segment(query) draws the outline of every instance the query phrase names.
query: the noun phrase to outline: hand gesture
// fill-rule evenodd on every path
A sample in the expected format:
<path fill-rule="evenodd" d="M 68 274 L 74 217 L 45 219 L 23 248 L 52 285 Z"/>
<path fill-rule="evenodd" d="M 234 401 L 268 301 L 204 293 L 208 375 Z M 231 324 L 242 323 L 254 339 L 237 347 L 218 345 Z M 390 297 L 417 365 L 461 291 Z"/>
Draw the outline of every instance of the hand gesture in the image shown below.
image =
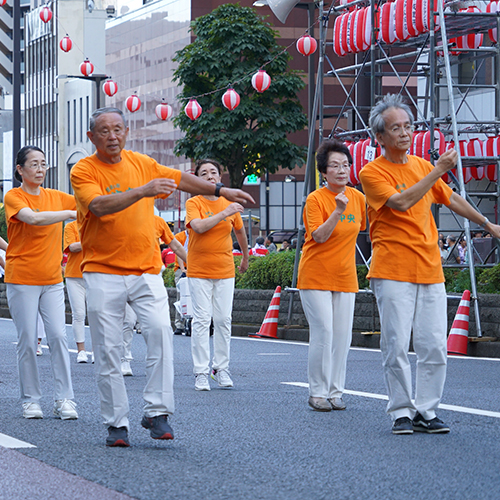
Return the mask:
<path fill-rule="evenodd" d="M 234 214 L 238 212 L 241 213 L 244 211 L 244 207 L 238 203 L 231 203 L 224 211 L 225 217 L 229 217 Z"/>
<path fill-rule="evenodd" d="M 444 152 L 437 161 L 435 167 L 443 174 L 447 172 L 456 166 L 458 158 L 458 154 L 456 150 L 451 149 Z"/>
<path fill-rule="evenodd" d="M 242 260 L 239 266 L 238 267 L 239 272 L 242 274 L 248 269 L 248 265 L 249 265 L 248 259 L 242 259 Z"/>
<path fill-rule="evenodd" d="M 142 186 L 143 192 L 143 197 L 154 197 L 161 194 L 168 195 L 177 189 L 177 185 L 173 179 L 167 178 L 156 178 L 146 184 Z"/>
<path fill-rule="evenodd" d="M 255 200 L 253 199 L 251 195 L 242 190 L 238 189 L 228 188 L 225 187 L 221 189 L 221 195 L 230 201 L 241 203 L 247 203 L 247 202 L 255 204 Z"/>
<path fill-rule="evenodd" d="M 345 196 L 344 192 L 340 192 L 335 198 L 336 202 L 336 209 L 335 209 L 338 213 L 342 214 L 345 210 L 349 201 L 349 199 Z"/>
<path fill-rule="evenodd" d="M 496 224 L 489 223 L 487 227 L 487 229 L 494 238 L 500 239 L 500 226 Z"/>

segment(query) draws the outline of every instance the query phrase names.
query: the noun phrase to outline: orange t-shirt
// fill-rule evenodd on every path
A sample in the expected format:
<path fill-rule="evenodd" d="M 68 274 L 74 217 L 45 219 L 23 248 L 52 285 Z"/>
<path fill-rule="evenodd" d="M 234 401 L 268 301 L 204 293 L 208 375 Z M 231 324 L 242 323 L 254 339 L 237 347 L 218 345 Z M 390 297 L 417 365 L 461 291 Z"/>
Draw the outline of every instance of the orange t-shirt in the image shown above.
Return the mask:
<path fill-rule="evenodd" d="M 303 289 L 323 290 L 354 293 L 358 291 L 358 285 L 355 256 L 355 248 L 357 237 L 360 231 L 366 229 L 366 208 L 364 195 L 360 191 L 347 186 L 344 194 L 349 200 L 347 207 L 336 226 L 329 239 L 323 243 L 316 243 L 311 234 L 328 219 L 336 207 L 336 194 L 324 187 L 313 192 L 308 196 L 304 209 L 303 217 L 306 230 L 305 241 L 299 266 L 297 288 Z"/>
<path fill-rule="evenodd" d="M 389 208 L 385 203 L 393 194 L 400 193 L 414 185 L 431 172 L 434 167 L 430 162 L 415 156 L 408 156 L 408 164 L 394 164 L 381 156 L 361 169 L 360 177 L 367 200 L 370 226 L 370 236 L 373 248 L 371 265 L 368 277 L 423 284 L 444 283 L 444 278 L 438 244 L 438 232 L 431 210 L 432 203 L 449 205 L 452 191 L 440 178 L 419 202 L 405 212 Z"/>
<path fill-rule="evenodd" d="M 68 257 L 65 269 L 65 278 L 82 278 L 81 266 L 82 258 L 82 251 L 78 252 L 72 252 L 69 250 L 69 246 L 74 243 L 80 242 L 80 238 L 78 229 L 78 225 L 76 221 L 66 224 L 64 231 L 64 238 L 63 249 L 68 255 Z"/>
<path fill-rule="evenodd" d="M 174 179 L 178 186 L 182 175 L 181 171 L 159 165 L 153 158 L 135 152 L 125 150 L 121 151 L 121 161 L 115 165 L 101 162 L 95 154 L 79 161 L 71 170 L 71 180 L 77 201 L 78 219 L 83 250 L 82 271 L 121 275 L 159 274 L 161 267 L 161 261 L 156 244 L 157 239 L 154 218 L 154 198 L 143 198 L 122 211 L 98 217 L 89 210 L 89 204 L 98 196 L 114 194 L 142 186 L 154 179 L 162 177 Z"/>
<path fill-rule="evenodd" d="M 174 238 L 174 236 L 164 219 L 160 217 L 155 215 L 154 218 L 156 235 L 156 239 L 154 243 L 158 248 L 158 252 L 157 253 L 159 257 L 159 262 L 155 264 L 160 267 L 160 272 L 163 265 L 161 254 L 158 244 L 158 239 L 161 239 L 165 244 L 169 245 Z"/>
<path fill-rule="evenodd" d="M 239 230 L 244 226 L 239 212 L 224 219 L 211 229 L 201 235 L 190 229 L 189 235 L 188 248 L 187 276 L 196 278 L 213 279 L 227 279 L 235 276 L 231 234 L 232 228 Z M 225 198 L 221 197 L 214 201 L 207 200 L 204 196 L 200 195 L 189 199 L 186 203 L 186 227 L 190 228 L 190 222 L 194 219 L 205 219 L 222 211 L 232 203 Z"/>
<path fill-rule="evenodd" d="M 8 230 L 8 236 L 9 244 L 6 255 L 5 283 L 40 286 L 56 284 L 62 282 L 61 262 L 62 258 L 62 222 L 43 226 L 30 225 L 21 221 L 16 218 L 17 213 L 24 208 L 30 208 L 36 212 L 70 210 L 76 210 L 75 198 L 71 195 L 54 189 L 40 188 L 40 195 L 31 195 L 19 188 L 15 188 L 8 191 L 4 200 Z"/>

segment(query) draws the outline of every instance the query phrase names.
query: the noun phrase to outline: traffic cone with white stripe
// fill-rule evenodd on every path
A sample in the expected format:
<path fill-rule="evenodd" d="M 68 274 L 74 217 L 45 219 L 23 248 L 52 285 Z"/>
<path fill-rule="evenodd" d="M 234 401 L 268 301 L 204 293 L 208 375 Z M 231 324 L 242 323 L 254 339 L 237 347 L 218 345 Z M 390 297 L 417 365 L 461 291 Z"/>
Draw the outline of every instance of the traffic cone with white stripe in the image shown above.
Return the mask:
<path fill-rule="evenodd" d="M 447 350 L 448 354 L 452 354 L 467 355 L 468 341 L 469 314 L 470 308 L 470 290 L 465 290 L 459 305 L 447 342 Z"/>
<path fill-rule="evenodd" d="M 271 338 L 276 339 L 277 337 L 278 320 L 280 303 L 281 287 L 277 286 L 261 327 L 259 331 L 255 334 L 250 334 L 249 337 L 260 338 Z"/>

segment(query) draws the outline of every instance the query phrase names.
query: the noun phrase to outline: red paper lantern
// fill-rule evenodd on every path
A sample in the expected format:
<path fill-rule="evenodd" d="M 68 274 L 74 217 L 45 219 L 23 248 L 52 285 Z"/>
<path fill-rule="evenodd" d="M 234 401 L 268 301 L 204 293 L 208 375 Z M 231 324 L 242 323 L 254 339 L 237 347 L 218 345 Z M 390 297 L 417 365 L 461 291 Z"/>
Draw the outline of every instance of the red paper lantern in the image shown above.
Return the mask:
<path fill-rule="evenodd" d="M 500 9 L 499 3 L 497 0 L 493 0 L 487 5 L 486 12 L 491 13 L 495 13 L 499 11 Z M 493 43 L 497 43 L 498 38 L 497 35 L 497 28 L 492 29 L 488 30 L 488 34 L 490 39 Z"/>
<path fill-rule="evenodd" d="M 81 62 L 80 69 L 81 73 L 85 76 L 91 76 L 94 70 L 94 65 L 90 62 L 88 58 L 82 63 Z"/>
<path fill-rule="evenodd" d="M 52 14 L 53 15 L 51 10 L 48 6 L 44 6 L 40 11 L 40 15 L 39 13 L 40 18 L 44 23 L 48 23 L 52 18 Z"/>
<path fill-rule="evenodd" d="M 497 137 L 490 137 L 484 141 L 483 149 L 485 156 L 489 157 L 493 157 L 500 156 L 500 137 L 496 136 Z M 497 181 L 497 167 L 496 163 L 485 166 L 485 174 L 488 180 L 495 182 Z"/>
<path fill-rule="evenodd" d="M 271 83 L 271 79 L 265 70 L 261 69 L 253 75 L 252 80 L 252 85 L 254 89 L 261 93 L 268 89 Z"/>
<path fill-rule="evenodd" d="M 479 139 L 475 138 L 469 141 L 467 145 L 467 155 L 470 157 L 483 157 L 483 143 Z M 470 173 L 473 179 L 480 180 L 484 178 L 485 174 L 484 167 L 470 167 Z"/>
<path fill-rule="evenodd" d="M 473 49 L 478 48 L 482 45 L 483 41 L 483 33 L 471 33 L 470 34 L 459 37 L 455 39 L 458 49 Z M 460 10 L 460 12 L 467 12 L 471 13 L 478 12 L 482 12 L 479 8 L 475 6 L 468 7 L 470 8 Z M 459 53 L 459 51 L 451 52 L 455 55 Z"/>
<path fill-rule="evenodd" d="M 387 44 L 392 44 L 396 40 L 395 21 L 395 2 L 388 2 L 383 4 L 380 10 L 380 24 L 379 39 L 380 39 Z"/>
<path fill-rule="evenodd" d="M 4 6 L 7 2 L 7 0 L 0 0 L 0 6 Z"/>
<path fill-rule="evenodd" d="M 202 113 L 202 108 L 196 99 L 191 99 L 187 104 L 184 110 L 185 114 L 193 121 L 197 119 Z"/>
<path fill-rule="evenodd" d="M 222 102 L 225 107 L 230 110 L 233 110 L 239 105 L 240 101 L 240 97 L 239 95 L 234 89 L 230 88 L 223 94 L 222 98 Z"/>
<path fill-rule="evenodd" d="M 117 83 L 110 79 L 108 79 L 103 85 L 103 89 L 106 95 L 110 97 L 114 96 L 117 92 L 118 90 Z"/>
<path fill-rule="evenodd" d="M 362 9 L 360 14 L 358 18 L 357 27 L 356 33 L 357 39 L 356 45 L 360 51 L 365 51 L 370 47 L 371 43 L 371 33 L 372 29 L 371 20 L 371 6 Z"/>
<path fill-rule="evenodd" d="M 340 39 L 341 46 L 344 53 L 345 54 L 349 53 L 348 34 L 348 25 L 349 17 L 350 13 L 346 13 L 341 16 L 342 18 L 341 26 Z"/>
<path fill-rule="evenodd" d="M 66 36 L 62 38 L 59 45 L 60 45 L 61 50 L 62 50 L 65 52 L 69 52 L 71 49 L 73 44 L 71 39 L 67 34 Z"/>
<path fill-rule="evenodd" d="M 298 39 L 296 45 L 298 52 L 305 56 L 309 56 L 315 52 L 317 48 L 317 42 L 312 36 L 306 35 Z"/>
<path fill-rule="evenodd" d="M 396 0 L 395 5 L 395 24 L 396 36 L 398 40 L 402 41 L 406 40 L 411 36 L 408 30 L 407 3 L 411 0 Z"/>
<path fill-rule="evenodd" d="M 340 57 L 344 56 L 347 53 L 343 49 L 341 43 L 341 31 L 342 21 L 344 16 L 340 15 L 335 19 L 333 37 L 334 42 L 333 46 L 335 54 Z"/>
<path fill-rule="evenodd" d="M 137 94 L 133 94 L 126 99 L 126 106 L 129 111 L 133 113 L 139 110 L 141 106 L 141 102 Z"/>
<path fill-rule="evenodd" d="M 355 44 L 355 35 L 356 17 L 358 10 L 354 10 L 348 14 L 347 24 L 346 31 L 347 42 L 348 52 L 357 52 L 357 48 Z"/>
<path fill-rule="evenodd" d="M 156 116 L 161 120 L 165 120 L 169 119 L 172 115 L 173 114 L 173 110 L 171 106 L 162 100 L 162 102 L 156 106 L 155 111 Z"/>

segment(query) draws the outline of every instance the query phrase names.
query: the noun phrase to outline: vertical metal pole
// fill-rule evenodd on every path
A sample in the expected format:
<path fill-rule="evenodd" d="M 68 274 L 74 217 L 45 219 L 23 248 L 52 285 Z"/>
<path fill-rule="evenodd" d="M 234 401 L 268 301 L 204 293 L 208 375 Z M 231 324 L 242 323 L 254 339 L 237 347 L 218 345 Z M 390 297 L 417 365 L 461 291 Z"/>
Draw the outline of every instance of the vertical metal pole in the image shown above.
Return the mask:
<path fill-rule="evenodd" d="M 319 47 L 318 79 L 319 84 L 316 90 L 319 94 L 319 107 L 318 136 L 318 146 L 322 143 L 323 139 L 324 121 L 324 77 L 323 68 L 325 53 L 325 37 L 327 20 L 324 13 L 324 1 L 321 0 L 319 7 L 320 12 L 319 35 L 320 42 Z M 309 185 L 309 192 L 311 192 L 315 189 L 315 185 Z M 314 161 L 312 171 L 314 172 Z M 315 115 L 313 119 L 317 119 Z"/>
<path fill-rule="evenodd" d="M 250 208 L 248 211 L 248 235 L 250 248 L 252 248 L 253 244 L 252 239 L 252 216 Z M 244 250 L 245 249 L 241 249 L 243 253 Z"/>
<path fill-rule="evenodd" d="M 13 162 L 12 160 L 13 175 L 16 167 L 16 157 L 17 153 L 21 147 L 21 60 L 21 26 L 20 28 L 21 9 L 19 0 L 14 0 L 13 3 L 13 119 L 12 146 Z M 25 27 L 25 48 L 28 44 L 27 35 L 28 35 L 26 25 Z M 16 187 L 21 184 L 13 177 L 13 186 Z"/>
<path fill-rule="evenodd" d="M 309 127 L 313 126 L 314 128 L 316 118 L 313 114 L 313 110 L 315 90 L 315 55 L 308 56 L 308 105 Z M 315 15 L 316 5 L 313 1 L 307 5 L 308 11 L 308 26 L 311 27 L 309 31 L 310 36 L 314 38 L 314 28 L 313 24 Z M 315 172 L 314 165 L 306 165 L 310 175 L 309 183 L 310 189 L 312 192 L 316 187 L 316 173 Z M 313 164 L 315 160 L 312 158 Z"/>
<path fill-rule="evenodd" d="M 268 235 L 270 231 L 270 220 L 269 222 L 270 214 L 270 206 L 269 208 L 270 200 L 270 193 L 269 172 L 267 168 L 266 167 L 265 182 L 265 199 L 266 207 L 265 205 L 266 221 L 266 235 Z"/>

